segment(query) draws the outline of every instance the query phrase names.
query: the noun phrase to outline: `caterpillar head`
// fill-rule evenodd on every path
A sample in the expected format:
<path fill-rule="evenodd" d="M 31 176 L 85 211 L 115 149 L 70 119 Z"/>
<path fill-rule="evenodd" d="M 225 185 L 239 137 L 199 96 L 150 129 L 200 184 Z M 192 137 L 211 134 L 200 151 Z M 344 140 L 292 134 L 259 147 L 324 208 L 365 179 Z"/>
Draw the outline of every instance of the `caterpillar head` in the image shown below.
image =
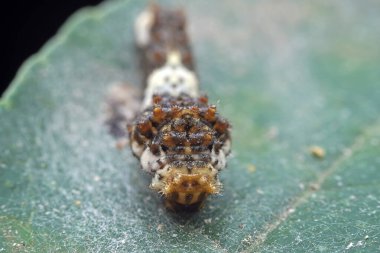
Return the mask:
<path fill-rule="evenodd" d="M 221 185 L 217 177 L 217 170 L 210 165 L 202 167 L 193 167 L 189 169 L 185 167 L 180 167 L 168 166 L 155 176 L 152 182 L 151 187 L 163 194 L 167 202 L 171 206 L 185 206 L 198 205 L 202 204 L 208 195 L 220 193 Z"/>

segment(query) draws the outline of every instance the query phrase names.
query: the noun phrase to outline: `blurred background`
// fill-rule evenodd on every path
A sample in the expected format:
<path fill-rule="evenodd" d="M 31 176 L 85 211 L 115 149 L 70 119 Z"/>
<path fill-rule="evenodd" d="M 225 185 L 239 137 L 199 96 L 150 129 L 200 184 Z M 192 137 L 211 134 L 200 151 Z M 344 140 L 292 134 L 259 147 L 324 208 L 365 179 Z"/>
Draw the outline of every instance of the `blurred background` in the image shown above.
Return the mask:
<path fill-rule="evenodd" d="M 0 16 L 0 22 L 2 38 L 0 43 L 2 54 L 0 58 L 1 63 L 0 88 L 0 94 L 2 94 L 13 79 L 21 64 L 29 57 L 40 49 L 57 31 L 69 16 L 81 7 L 99 4 L 102 0 L 57 0 L 53 1 L 45 0 L 36 0 L 32 1 L 24 0 L 16 0 L 12 1 L 7 1 L 7 4 L 2 6 L 3 13 Z"/>

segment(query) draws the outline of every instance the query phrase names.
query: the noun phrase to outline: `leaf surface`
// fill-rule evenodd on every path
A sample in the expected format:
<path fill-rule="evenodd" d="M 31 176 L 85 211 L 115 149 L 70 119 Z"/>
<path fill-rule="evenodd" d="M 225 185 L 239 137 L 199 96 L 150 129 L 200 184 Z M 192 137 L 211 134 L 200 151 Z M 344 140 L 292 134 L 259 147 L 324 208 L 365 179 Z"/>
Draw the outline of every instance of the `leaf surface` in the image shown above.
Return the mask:
<path fill-rule="evenodd" d="M 103 106 L 108 89 L 114 82 L 127 82 L 137 86 L 139 82 L 139 72 L 133 42 L 133 20 L 148 3 L 141 1 L 109 1 L 95 8 L 85 9 L 75 14 L 52 40 L 41 51 L 26 62 L 0 102 L 0 252 L 142 252 L 340 252 L 347 251 L 374 252 L 380 250 L 380 123 L 379 119 L 380 97 L 380 51 L 378 46 L 379 4 L 375 1 L 280 1 L 197 1 L 171 3 L 184 5 L 189 17 L 190 31 L 202 87 L 233 125 L 233 155 L 226 170 L 222 172 L 223 194 L 209 200 L 205 208 L 193 215 L 167 212 L 156 194 L 148 188 L 149 177 L 142 172 L 129 150 L 119 151 L 114 148 L 114 140 L 105 127 Z M 312 146 L 320 146 L 327 152 L 322 159 L 314 158 L 308 149 Z"/>

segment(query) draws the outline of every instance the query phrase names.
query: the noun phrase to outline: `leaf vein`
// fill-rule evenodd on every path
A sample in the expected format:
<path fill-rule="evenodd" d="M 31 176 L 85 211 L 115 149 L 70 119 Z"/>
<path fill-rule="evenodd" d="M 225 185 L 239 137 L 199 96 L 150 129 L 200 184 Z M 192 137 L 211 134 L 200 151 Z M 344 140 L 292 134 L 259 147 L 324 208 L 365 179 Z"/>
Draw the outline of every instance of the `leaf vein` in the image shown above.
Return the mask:
<path fill-rule="evenodd" d="M 362 133 L 357 136 L 352 143 L 349 148 L 352 152 L 349 154 L 342 153 L 335 161 L 333 161 L 329 167 L 321 173 L 319 175 L 314 181 L 309 184 L 314 187 L 309 187 L 295 198 L 285 210 L 278 215 L 276 217 L 272 222 L 266 225 L 261 233 L 255 236 L 255 241 L 245 249 L 240 252 L 255 252 L 259 251 L 259 247 L 263 245 L 267 238 L 269 234 L 278 228 L 282 223 L 286 221 L 288 217 L 292 214 L 297 207 L 308 200 L 312 194 L 320 190 L 323 184 L 331 174 L 338 170 L 340 165 L 363 147 L 367 134 L 375 129 L 377 129 L 379 125 L 379 121 L 376 121 L 376 123 L 367 128 L 364 129 Z"/>

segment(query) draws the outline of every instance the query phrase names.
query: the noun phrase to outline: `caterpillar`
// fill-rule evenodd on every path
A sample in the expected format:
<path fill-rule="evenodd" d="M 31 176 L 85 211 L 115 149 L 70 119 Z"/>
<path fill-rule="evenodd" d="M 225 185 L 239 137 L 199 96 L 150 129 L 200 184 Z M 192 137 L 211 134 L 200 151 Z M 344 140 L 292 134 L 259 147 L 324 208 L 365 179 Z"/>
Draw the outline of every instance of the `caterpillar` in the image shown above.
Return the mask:
<path fill-rule="evenodd" d="M 230 154 L 231 144 L 231 127 L 228 121 L 217 113 L 216 106 L 208 103 L 208 97 L 199 93 L 199 80 L 195 70 L 191 48 L 186 30 L 186 18 L 183 9 L 164 9 L 157 5 L 152 5 L 141 13 L 137 18 L 135 24 L 135 37 L 142 70 L 144 89 L 142 108 L 133 121 L 127 126 L 132 153 L 139 159 L 142 169 L 153 175 L 150 187 L 163 195 L 167 207 L 171 209 L 198 209 L 203 206 L 206 198 L 211 195 L 220 193 L 222 185 L 219 179 L 219 172 L 226 167 L 226 158 Z"/>

